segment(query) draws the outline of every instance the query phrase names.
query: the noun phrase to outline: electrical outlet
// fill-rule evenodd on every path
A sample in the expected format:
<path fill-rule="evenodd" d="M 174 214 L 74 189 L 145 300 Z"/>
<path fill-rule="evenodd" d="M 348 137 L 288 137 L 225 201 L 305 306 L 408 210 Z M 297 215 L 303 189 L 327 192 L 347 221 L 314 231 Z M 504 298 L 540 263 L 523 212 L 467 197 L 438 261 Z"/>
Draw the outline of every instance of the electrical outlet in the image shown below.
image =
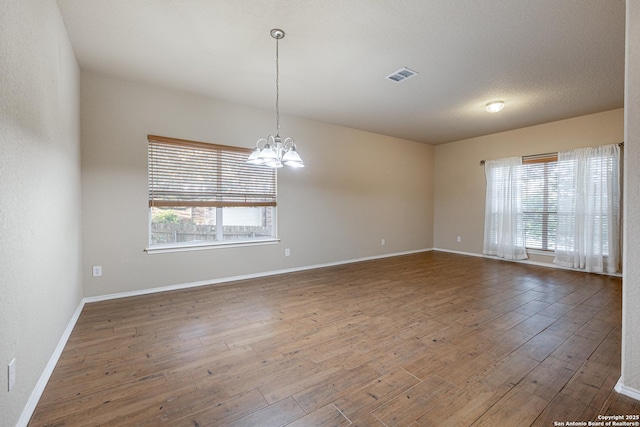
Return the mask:
<path fill-rule="evenodd" d="M 288 256 L 286 257 L 290 256 L 291 252 L 290 254 L 290 248 L 286 248 L 285 251 L 285 256 Z"/>
<path fill-rule="evenodd" d="M 381 240 L 381 244 L 383 247 L 386 243 L 386 239 L 382 238 Z"/>
<path fill-rule="evenodd" d="M 457 236 L 456 241 L 457 239 L 457 241 L 459 244 L 462 240 L 461 236 Z"/>
<path fill-rule="evenodd" d="M 100 266 L 93 266 L 92 269 L 92 276 L 94 277 L 98 277 L 102 276 L 102 267 Z"/>
<path fill-rule="evenodd" d="M 16 380 L 16 361 L 14 357 L 10 363 L 9 362 L 8 369 L 8 391 L 12 390 L 15 384 Z"/>

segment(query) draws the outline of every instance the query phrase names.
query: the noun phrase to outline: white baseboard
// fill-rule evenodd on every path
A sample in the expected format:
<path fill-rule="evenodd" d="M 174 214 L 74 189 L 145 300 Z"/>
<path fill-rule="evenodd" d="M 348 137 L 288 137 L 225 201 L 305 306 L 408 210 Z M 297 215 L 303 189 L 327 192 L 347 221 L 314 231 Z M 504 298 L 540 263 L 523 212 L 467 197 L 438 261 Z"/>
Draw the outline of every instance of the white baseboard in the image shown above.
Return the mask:
<path fill-rule="evenodd" d="M 16 427 L 26 427 L 28 424 L 39 401 L 67 342 L 74 328 L 84 306 L 84 300 L 82 300 L 75 311 L 57 345 L 54 351 L 33 390 L 21 414 Z"/>
<path fill-rule="evenodd" d="M 622 377 L 621 377 L 616 384 L 614 388 L 615 391 L 621 394 L 634 399 L 640 401 L 640 391 L 636 389 L 629 387 L 625 386 L 622 381 Z"/>
<path fill-rule="evenodd" d="M 561 266 L 553 263 L 546 263 L 529 260 L 528 259 L 522 260 L 509 260 L 489 255 L 467 252 L 459 251 L 437 248 L 433 248 L 433 251 L 445 252 L 469 256 L 479 257 L 489 259 L 525 264 L 544 267 L 566 270 L 571 271 L 582 272 L 584 273 L 586 271 L 578 269 Z M 623 277 L 622 274 L 616 273 L 591 273 L 594 274 L 600 274 L 610 276 L 619 277 Z"/>
<path fill-rule="evenodd" d="M 392 253 L 329 263 L 318 264 L 314 265 L 278 270 L 228 277 L 216 279 L 185 283 L 133 291 L 89 297 L 85 297 L 83 301 L 89 303 L 121 298 L 178 290 L 202 286 L 211 285 L 256 278 L 265 277 L 276 275 L 321 268 L 354 263 L 373 260 L 418 253 L 431 251 L 434 249 L 420 249 L 418 250 Z"/>
<path fill-rule="evenodd" d="M 478 257 L 485 258 L 493 258 L 498 259 L 498 258 L 476 253 L 460 251 L 446 249 L 438 248 L 433 248 L 433 251 L 445 252 L 450 253 L 462 255 Z"/>
<path fill-rule="evenodd" d="M 488 259 L 518 263 L 540 266 L 545 267 L 556 268 L 561 269 L 574 270 L 568 268 L 549 263 L 544 263 L 528 260 L 512 260 L 501 258 L 495 256 L 475 253 L 451 250 L 438 248 L 435 248 L 432 250 L 437 251 L 444 252 L 462 255 L 478 257 Z M 579 271 L 578 269 L 574 271 Z"/>
<path fill-rule="evenodd" d="M 533 261 L 527 259 L 521 260 L 511 260 L 502 258 L 495 256 L 490 255 L 459 251 L 437 248 L 432 249 L 435 251 L 445 252 L 463 255 L 503 261 L 518 263 L 547 267 L 567 270 L 578 271 L 582 270 L 573 269 L 565 267 L 550 263 L 545 263 Z"/>

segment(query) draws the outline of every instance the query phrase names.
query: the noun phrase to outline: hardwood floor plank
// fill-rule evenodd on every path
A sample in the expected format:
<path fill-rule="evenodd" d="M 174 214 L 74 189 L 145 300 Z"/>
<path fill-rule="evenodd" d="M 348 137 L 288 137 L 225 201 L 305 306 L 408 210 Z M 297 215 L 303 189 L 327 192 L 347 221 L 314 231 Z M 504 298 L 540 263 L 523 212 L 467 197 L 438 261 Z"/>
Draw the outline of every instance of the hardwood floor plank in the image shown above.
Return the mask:
<path fill-rule="evenodd" d="M 344 417 L 334 405 L 330 404 L 319 409 L 287 425 L 287 427 L 342 427 L 350 425 L 351 423 L 348 419 Z"/>
<path fill-rule="evenodd" d="M 513 353 L 478 375 L 477 379 L 484 385 L 490 389 L 500 394 L 504 394 L 514 387 L 539 364 L 537 361 L 515 353 Z"/>
<path fill-rule="evenodd" d="M 481 344 L 478 348 L 479 351 L 487 352 L 495 355 L 497 359 L 501 358 L 512 353 L 533 337 L 533 334 L 517 330 L 514 328 L 504 332 L 499 335 L 488 340 Z"/>
<path fill-rule="evenodd" d="M 557 302 L 555 302 L 539 312 L 539 314 L 556 319 L 558 319 L 566 314 L 570 311 L 576 306 L 572 305 L 564 304 Z"/>
<path fill-rule="evenodd" d="M 352 427 L 388 427 L 372 414 L 368 414 L 354 421 L 349 425 Z"/>
<path fill-rule="evenodd" d="M 523 314 L 530 316 L 532 316 L 543 310 L 548 308 L 551 304 L 535 299 L 522 305 L 513 311 Z M 545 294 L 538 292 L 535 295 L 536 298 L 539 298 Z M 527 293 L 531 293 L 531 291 Z"/>
<path fill-rule="evenodd" d="M 481 322 L 476 326 L 481 329 L 500 330 L 506 331 L 514 327 L 524 321 L 530 318 L 530 316 L 514 311 L 510 311 L 490 320 L 486 322 Z"/>
<path fill-rule="evenodd" d="M 437 368 L 434 372 L 451 382 L 459 386 L 463 386 L 487 370 L 494 365 L 496 359 L 494 355 L 490 353 L 478 352 L 469 352 L 461 351 L 456 353 L 456 357 L 448 360 Z"/>
<path fill-rule="evenodd" d="M 563 393 L 559 393 L 531 424 L 531 426 L 539 427 L 543 427 L 553 426 L 555 422 L 564 422 L 568 421 L 581 422 L 587 422 L 591 420 L 595 421 L 598 414 L 598 410 L 582 403 Z"/>
<path fill-rule="evenodd" d="M 293 395 L 294 398 L 305 411 L 306 413 L 310 413 L 350 393 L 354 390 L 358 390 L 375 379 L 380 377 L 378 372 L 368 366 L 361 366 L 351 370 L 342 370 L 327 378 L 321 382 L 312 386 Z"/>
<path fill-rule="evenodd" d="M 515 389 L 510 391 L 472 424 L 470 424 L 474 427 L 514 426 L 528 426 L 535 421 L 539 414 L 546 407 L 548 402 L 536 396 L 521 389 Z"/>
<path fill-rule="evenodd" d="M 293 395 L 321 383 L 327 379 L 344 370 L 339 367 L 334 367 L 326 368 L 319 366 L 306 373 L 305 375 L 294 378 L 287 377 L 278 379 L 268 384 L 261 386 L 260 390 L 270 404 L 272 404 L 285 398 Z"/>
<path fill-rule="evenodd" d="M 278 362 L 270 363 L 261 363 L 261 366 L 248 369 L 235 370 L 233 375 L 227 375 L 222 378 L 209 376 L 203 380 L 212 381 L 224 385 L 224 388 L 231 394 L 236 394 L 248 391 L 254 388 L 260 388 L 277 382 L 278 378 L 299 378 L 305 376 L 318 365 L 304 358 L 298 357 L 292 358 L 284 358 Z"/>
<path fill-rule="evenodd" d="M 575 364 L 557 359 L 553 357 L 548 357 L 537 366 L 514 387 L 513 390 L 522 390 L 530 394 L 538 397 L 550 403 L 555 397 L 566 385 L 578 371 L 579 366 Z"/>
<path fill-rule="evenodd" d="M 546 329 L 535 336 L 517 349 L 516 352 L 537 361 L 543 361 L 561 345 L 563 344 L 566 339 L 551 333 Z"/>
<path fill-rule="evenodd" d="M 608 378 L 610 373 L 609 368 L 597 362 L 586 361 L 580 368 L 576 374 L 567 383 L 564 388 L 563 393 L 586 405 L 598 407 L 598 403 L 592 405 L 592 401 L 597 401 L 596 396 Z"/>
<path fill-rule="evenodd" d="M 421 381 L 401 368 L 395 371 L 377 378 L 355 391 L 334 401 L 334 405 L 350 420 L 361 420 L 378 407 L 382 406 L 400 394 L 410 389 Z"/>
<path fill-rule="evenodd" d="M 228 424 L 229 427 L 244 427 L 267 426 L 271 426 L 275 427 L 284 426 L 306 415 L 305 411 L 302 408 L 292 397 L 289 397 L 238 419 Z"/>
<path fill-rule="evenodd" d="M 570 337 L 586 323 L 585 321 L 573 319 L 564 315 L 548 327 L 545 331 L 566 339 Z"/>
<path fill-rule="evenodd" d="M 513 329 L 519 331 L 529 334 L 533 336 L 543 331 L 550 325 L 556 321 L 555 318 L 543 315 L 543 314 L 538 313 L 533 315 L 526 320 L 516 325 Z"/>
<path fill-rule="evenodd" d="M 454 398 L 431 410 L 417 420 L 414 426 L 425 427 L 430 427 L 440 425 L 463 426 L 468 426 L 473 423 L 491 408 L 502 397 L 478 382 L 473 381 L 467 384 L 463 387 L 459 388 L 457 393 Z"/>
<path fill-rule="evenodd" d="M 213 401 L 209 400 L 206 404 L 200 405 L 181 419 L 190 422 L 194 425 L 198 425 L 202 427 L 227 425 L 238 420 L 244 416 L 266 407 L 268 405 L 261 393 L 257 390 L 254 390 L 221 400 Z"/>
<path fill-rule="evenodd" d="M 381 374 L 386 374 L 394 371 L 404 366 L 421 357 L 426 350 L 428 345 L 416 340 L 402 340 L 394 336 L 393 338 L 380 341 L 380 344 L 373 348 L 369 355 L 368 365 L 374 368 Z"/>
<path fill-rule="evenodd" d="M 592 339 L 586 338 L 575 334 L 570 337 L 552 353 L 552 356 L 567 361 L 577 363 L 584 363 L 600 344 L 603 340 Z"/>
<path fill-rule="evenodd" d="M 453 395 L 457 389 L 457 386 L 436 375 L 432 375 L 412 388 L 408 390 L 373 412 L 373 415 L 381 421 L 387 426 L 407 426 L 413 423 L 420 418 L 427 412 L 453 398 Z"/>

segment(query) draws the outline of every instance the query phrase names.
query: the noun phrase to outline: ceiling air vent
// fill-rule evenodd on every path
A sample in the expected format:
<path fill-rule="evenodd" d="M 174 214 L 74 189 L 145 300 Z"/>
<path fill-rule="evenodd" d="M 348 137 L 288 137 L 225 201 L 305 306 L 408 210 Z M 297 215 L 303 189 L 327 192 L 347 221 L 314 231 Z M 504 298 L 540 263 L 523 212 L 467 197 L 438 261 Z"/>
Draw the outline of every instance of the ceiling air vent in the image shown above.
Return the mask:
<path fill-rule="evenodd" d="M 386 75 L 386 79 L 390 80 L 397 83 L 401 82 L 409 78 L 414 76 L 418 73 L 405 67 L 402 68 L 387 76 Z"/>

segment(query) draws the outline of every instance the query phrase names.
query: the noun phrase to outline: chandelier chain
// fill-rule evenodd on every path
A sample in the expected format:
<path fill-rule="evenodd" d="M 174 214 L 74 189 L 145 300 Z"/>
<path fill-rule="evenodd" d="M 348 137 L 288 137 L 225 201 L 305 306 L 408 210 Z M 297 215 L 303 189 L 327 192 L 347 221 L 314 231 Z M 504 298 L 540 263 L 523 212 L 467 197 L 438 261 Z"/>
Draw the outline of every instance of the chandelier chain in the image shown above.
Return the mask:
<path fill-rule="evenodd" d="M 276 38 L 276 120 L 277 124 L 276 135 L 279 135 L 280 126 L 279 103 L 279 48 L 278 50 L 279 44 L 279 40 L 280 39 Z"/>

